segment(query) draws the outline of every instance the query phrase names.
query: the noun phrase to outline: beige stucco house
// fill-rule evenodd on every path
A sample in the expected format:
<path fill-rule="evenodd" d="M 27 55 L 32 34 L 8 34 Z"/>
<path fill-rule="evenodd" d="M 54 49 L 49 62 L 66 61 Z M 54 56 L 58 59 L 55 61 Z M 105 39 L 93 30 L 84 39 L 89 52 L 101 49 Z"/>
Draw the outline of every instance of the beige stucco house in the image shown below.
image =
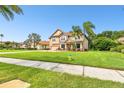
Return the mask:
<path fill-rule="evenodd" d="M 73 37 L 71 32 L 64 32 L 60 29 L 58 29 L 50 36 L 49 41 L 49 48 L 52 50 L 74 50 L 75 49 L 81 51 L 88 50 L 88 41 L 85 35 L 82 34 L 82 36 L 75 38 Z M 77 44 L 76 45 L 76 46 L 73 45 Z M 75 47 L 77 48 L 74 48 Z"/>
<path fill-rule="evenodd" d="M 37 44 L 36 48 L 39 50 L 49 50 L 49 41 L 41 41 Z"/>
<path fill-rule="evenodd" d="M 49 41 L 41 41 L 39 42 L 38 42 L 37 46 L 36 44 L 36 49 L 41 50 L 49 50 Z M 20 43 L 20 48 L 27 48 L 25 44 L 24 43 Z M 30 47 L 30 48 L 34 48 L 33 43 Z"/>
<path fill-rule="evenodd" d="M 121 37 L 117 39 L 118 42 L 122 44 L 124 44 L 124 37 Z"/>

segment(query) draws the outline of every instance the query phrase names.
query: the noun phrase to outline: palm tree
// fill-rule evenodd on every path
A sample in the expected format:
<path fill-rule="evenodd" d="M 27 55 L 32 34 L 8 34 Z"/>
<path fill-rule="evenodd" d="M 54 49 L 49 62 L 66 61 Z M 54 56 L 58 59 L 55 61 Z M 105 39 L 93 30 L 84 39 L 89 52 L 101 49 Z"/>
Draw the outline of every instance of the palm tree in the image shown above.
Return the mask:
<path fill-rule="evenodd" d="M 9 21 L 13 19 L 14 17 L 14 13 L 18 14 L 20 14 L 18 15 L 23 14 L 23 12 L 21 8 L 19 6 L 15 5 L 0 5 L 0 13 Z"/>
<path fill-rule="evenodd" d="M 74 38 L 74 43 L 75 51 L 77 49 L 76 38 L 78 38 L 82 35 L 82 31 L 80 27 L 78 26 L 72 26 L 72 35 Z"/>
<path fill-rule="evenodd" d="M 94 28 L 95 30 L 95 25 L 91 22 L 89 21 L 87 21 L 83 23 L 83 27 L 84 35 L 88 35 L 87 36 L 89 40 L 89 45 L 93 44 L 92 43 L 92 40 L 96 35 L 93 30 Z"/>
<path fill-rule="evenodd" d="M 2 43 L 2 38 L 5 36 L 2 34 L 0 34 L 1 40 L 1 45 Z"/>

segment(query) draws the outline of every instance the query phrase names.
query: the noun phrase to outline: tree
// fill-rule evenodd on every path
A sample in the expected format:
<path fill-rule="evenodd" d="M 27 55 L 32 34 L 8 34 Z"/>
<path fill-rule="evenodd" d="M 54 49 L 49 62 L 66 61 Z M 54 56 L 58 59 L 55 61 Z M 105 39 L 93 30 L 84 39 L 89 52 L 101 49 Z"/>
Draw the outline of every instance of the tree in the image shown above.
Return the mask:
<path fill-rule="evenodd" d="M 95 25 L 89 21 L 87 21 L 83 23 L 83 27 L 84 35 L 86 35 L 88 37 L 89 41 L 89 45 L 91 46 L 92 42 L 92 40 L 96 35 L 93 30 L 94 28 L 95 30 Z"/>
<path fill-rule="evenodd" d="M 26 48 L 31 48 L 31 44 L 29 40 L 30 39 L 28 39 L 24 41 L 24 44 Z"/>
<path fill-rule="evenodd" d="M 97 34 L 97 37 L 103 37 L 112 38 L 113 36 L 113 31 L 105 31 L 99 34 Z"/>
<path fill-rule="evenodd" d="M 15 5 L 0 5 L 0 12 L 8 21 L 13 20 L 14 16 L 14 12 L 15 13 L 19 15 L 24 13 L 23 12 L 21 8 L 19 6 Z"/>
<path fill-rule="evenodd" d="M 2 34 L 0 34 L 1 42 L 2 45 L 2 38 L 5 36 Z"/>
<path fill-rule="evenodd" d="M 82 36 L 82 31 L 80 27 L 78 26 L 72 26 L 72 35 L 74 38 L 74 43 L 75 41 L 74 45 L 75 49 L 77 49 L 76 38 L 80 38 L 78 37 Z"/>
<path fill-rule="evenodd" d="M 12 48 L 19 48 L 20 43 L 14 42 L 13 40 L 12 44 Z"/>
<path fill-rule="evenodd" d="M 120 38 L 120 37 L 124 37 L 124 30 L 120 31 L 113 31 L 113 34 L 112 39 L 115 39 L 113 40 Z"/>
<path fill-rule="evenodd" d="M 112 40 L 112 39 L 104 37 L 99 37 L 95 39 L 94 38 L 93 43 L 94 49 L 97 50 L 104 51 L 109 50 L 117 45 L 117 43 L 114 43 L 116 42 Z"/>
<path fill-rule="evenodd" d="M 10 49 L 8 48 L 12 48 L 12 42 L 8 41 L 4 43 L 5 47 L 5 48 Z"/>
<path fill-rule="evenodd" d="M 97 37 L 105 37 L 110 38 L 114 40 L 115 40 L 121 37 L 124 37 L 124 31 L 123 30 L 121 31 L 104 31 L 101 33 L 97 34 Z"/>
<path fill-rule="evenodd" d="M 39 34 L 35 33 L 31 33 L 30 35 L 29 33 L 28 39 L 25 41 L 23 42 L 27 45 L 30 46 L 30 49 L 33 44 L 33 48 L 36 48 L 36 44 L 37 45 L 40 40 L 41 42 L 41 36 Z"/>

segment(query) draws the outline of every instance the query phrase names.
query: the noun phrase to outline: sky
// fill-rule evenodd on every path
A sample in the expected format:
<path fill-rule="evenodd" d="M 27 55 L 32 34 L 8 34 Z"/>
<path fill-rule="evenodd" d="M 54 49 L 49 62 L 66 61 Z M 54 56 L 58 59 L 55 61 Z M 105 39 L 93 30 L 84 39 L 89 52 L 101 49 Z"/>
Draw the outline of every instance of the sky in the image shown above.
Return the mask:
<path fill-rule="evenodd" d="M 124 30 L 124 6 L 83 6 L 85 5 L 79 6 L 47 6 L 39 5 L 41 6 L 35 5 L 22 5 L 24 6 L 19 6 L 23 9 L 24 15 L 16 15 L 16 13 L 13 21 L 7 21 L 1 14 L 0 17 L 0 33 L 4 34 L 3 42 L 4 41 L 11 41 L 22 42 L 27 39 L 29 33 L 37 33 L 41 35 L 41 39 L 44 40 L 48 40 L 48 39 L 53 32 L 55 32 L 56 29 L 60 29 L 64 31 L 65 32 L 71 31 L 73 25 L 77 26 L 79 25 L 83 30 L 82 25 L 85 21 L 90 21 L 94 24 L 96 28 L 94 29 L 95 33 L 99 33 L 103 31 L 110 30 Z"/>

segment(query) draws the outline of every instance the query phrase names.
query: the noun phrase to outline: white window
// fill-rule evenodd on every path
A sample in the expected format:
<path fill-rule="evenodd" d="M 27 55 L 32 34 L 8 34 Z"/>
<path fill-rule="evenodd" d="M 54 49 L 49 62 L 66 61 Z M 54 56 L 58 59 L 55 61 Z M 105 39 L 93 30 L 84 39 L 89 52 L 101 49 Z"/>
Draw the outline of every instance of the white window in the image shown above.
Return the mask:
<path fill-rule="evenodd" d="M 54 38 L 53 36 L 52 41 L 55 42 L 56 40 L 55 36 Z"/>
<path fill-rule="evenodd" d="M 76 40 L 81 38 L 79 37 L 81 36 L 79 36 L 75 37 Z"/>
<path fill-rule="evenodd" d="M 66 40 L 66 36 L 62 36 L 61 39 L 62 40 Z"/>

